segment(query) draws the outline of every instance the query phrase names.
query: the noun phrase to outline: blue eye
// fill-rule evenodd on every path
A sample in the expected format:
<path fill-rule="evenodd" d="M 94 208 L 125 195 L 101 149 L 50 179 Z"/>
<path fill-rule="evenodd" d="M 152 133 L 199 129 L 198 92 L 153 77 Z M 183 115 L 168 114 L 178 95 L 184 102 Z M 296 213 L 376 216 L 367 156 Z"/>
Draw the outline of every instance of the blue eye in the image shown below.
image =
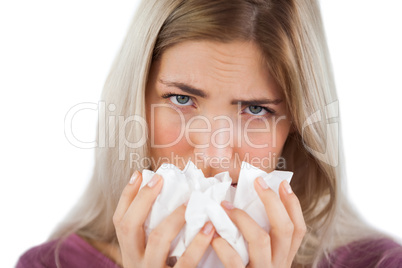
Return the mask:
<path fill-rule="evenodd" d="M 174 104 L 179 105 L 183 105 L 188 106 L 186 105 L 191 105 L 193 104 L 191 98 L 189 96 L 181 95 L 174 95 L 169 98 Z M 191 101 L 190 104 L 186 104 L 190 101 Z"/>
<path fill-rule="evenodd" d="M 167 93 L 162 96 L 162 98 L 167 99 L 168 99 L 174 104 L 178 106 L 190 106 L 194 104 L 190 96 L 175 94 L 171 93 Z"/>
<path fill-rule="evenodd" d="M 168 99 L 174 104 L 178 106 L 190 106 L 194 105 L 194 103 L 191 97 L 186 95 L 182 95 L 171 93 L 167 93 L 161 96 L 163 97 L 161 98 Z M 249 105 L 244 111 L 250 115 L 261 116 L 268 114 L 274 115 L 275 113 L 276 112 L 265 107 L 256 105 Z"/>
<path fill-rule="evenodd" d="M 264 115 L 269 112 L 267 108 L 259 106 L 249 106 L 245 109 L 245 113 L 246 112 L 253 115 L 260 115 L 260 116 Z"/>

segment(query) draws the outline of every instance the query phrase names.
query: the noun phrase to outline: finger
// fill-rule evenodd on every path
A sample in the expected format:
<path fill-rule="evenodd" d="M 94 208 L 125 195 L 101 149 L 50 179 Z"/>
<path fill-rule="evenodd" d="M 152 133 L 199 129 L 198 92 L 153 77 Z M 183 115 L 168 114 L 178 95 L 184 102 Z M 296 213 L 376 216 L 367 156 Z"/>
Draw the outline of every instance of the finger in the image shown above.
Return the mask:
<path fill-rule="evenodd" d="M 226 240 L 219 236 L 216 237 L 212 239 L 211 245 L 214 250 L 224 266 L 227 267 L 245 267 L 239 255 L 236 251 Z"/>
<path fill-rule="evenodd" d="M 145 221 L 155 200 L 160 192 L 162 188 L 163 182 L 163 178 L 158 174 L 154 174 L 154 175 L 147 185 L 143 187 L 139 193 L 136 196 L 134 200 L 128 209 L 125 217 L 129 217 L 133 219 L 133 224 L 138 227 L 141 227 Z"/>
<path fill-rule="evenodd" d="M 268 267 L 271 262 L 271 240 L 269 234 L 261 227 L 244 211 L 239 209 L 234 208 L 232 204 L 226 201 L 222 201 L 222 206 L 225 210 L 227 214 L 243 235 L 249 246 L 249 252 L 250 260 L 249 264 L 253 267 Z"/>
<path fill-rule="evenodd" d="M 142 174 L 138 171 L 136 170 L 133 174 L 130 180 L 130 181 L 124 189 L 121 195 L 113 217 L 113 222 L 116 223 L 120 222 L 120 221 L 123 217 L 131 203 L 134 199 L 140 187 L 142 180 Z"/>
<path fill-rule="evenodd" d="M 170 249 L 171 243 L 178 234 L 185 224 L 185 220 L 184 216 L 186 207 L 183 205 L 176 209 L 157 226 L 149 235 L 145 252 L 145 261 L 146 267 L 162 267 L 165 265 L 168 254 Z"/>
<path fill-rule="evenodd" d="M 123 242 L 125 246 L 135 258 L 140 258 L 145 253 L 145 234 L 143 225 L 151 209 L 151 208 L 161 189 L 163 184 L 163 180 L 161 176 L 157 174 L 155 174 L 148 184 L 140 190 L 133 200 L 119 224 L 119 228 L 116 228 L 117 235 L 124 238 L 119 240 L 119 243 Z"/>
<path fill-rule="evenodd" d="M 205 252 L 209 246 L 213 237 L 215 230 L 211 222 L 207 222 L 201 230 L 195 237 L 187 248 L 182 256 L 178 260 L 175 267 L 197 267 L 197 266 Z"/>
<path fill-rule="evenodd" d="M 269 221 L 271 225 L 271 229 L 269 233 L 271 238 L 272 258 L 272 262 L 273 266 L 282 267 L 286 265 L 291 244 L 294 227 L 292 222 L 285 208 L 278 195 L 271 189 L 268 186 L 262 178 L 258 177 L 254 182 L 254 186 L 261 200 L 264 205 Z"/>
<path fill-rule="evenodd" d="M 280 186 L 279 191 L 280 197 L 287 211 L 290 218 L 294 225 L 294 230 L 290 249 L 289 253 L 288 264 L 290 266 L 300 246 L 305 235 L 307 230 L 299 200 L 292 190 L 288 182 L 287 181 L 283 181 Z"/>

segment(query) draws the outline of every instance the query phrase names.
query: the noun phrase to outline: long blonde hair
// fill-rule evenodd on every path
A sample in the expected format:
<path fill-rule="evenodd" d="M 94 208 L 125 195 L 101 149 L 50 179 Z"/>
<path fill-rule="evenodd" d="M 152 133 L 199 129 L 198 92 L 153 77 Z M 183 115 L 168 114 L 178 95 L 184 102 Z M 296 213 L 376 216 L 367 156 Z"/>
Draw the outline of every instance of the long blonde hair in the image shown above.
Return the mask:
<path fill-rule="evenodd" d="M 67 217 L 56 229 L 50 239 L 61 238 L 73 233 L 95 240 L 110 243 L 117 243 L 112 217 L 122 190 L 135 169 L 142 171 L 147 165 L 133 166 L 131 160 L 133 155 L 141 159 L 148 157 L 149 147 L 147 140 L 138 146 L 132 145 L 148 136 L 148 127 L 135 118 L 145 118 L 145 92 L 150 65 L 169 47 L 187 40 L 211 40 L 222 42 L 237 40 L 253 41 L 258 44 L 265 56 L 267 66 L 284 93 L 295 131 L 289 135 L 284 147 L 282 156 L 286 161 L 286 169 L 295 172 L 291 184 L 301 204 L 308 230 L 294 261 L 294 266 L 313 267 L 332 250 L 349 242 L 369 236 L 381 235 L 361 220 L 346 198 L 344 163 L 336 91 L 319 6 L 315 0 L 143 0 L 133 20 L 121 49 L 114 62 L 102 92 L 102 101 L 111 109 L 106 109 L 106 118 L 114 118 L 98 128 L 98 146 L 95 150 L 95 163 L 92 179 L 85 193 Z M 99 138 L 107 135 L 104 142 Z M 115 120 L 119 115 L 119 125 Z M 134 123 L 131 127 L 126 122 Z"/>

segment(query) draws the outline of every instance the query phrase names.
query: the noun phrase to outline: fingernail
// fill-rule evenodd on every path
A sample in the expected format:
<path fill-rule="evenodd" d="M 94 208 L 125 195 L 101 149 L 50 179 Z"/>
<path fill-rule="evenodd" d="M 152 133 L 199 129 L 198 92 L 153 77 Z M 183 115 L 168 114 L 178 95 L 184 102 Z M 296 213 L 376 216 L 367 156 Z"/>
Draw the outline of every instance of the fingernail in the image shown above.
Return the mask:
<path fill-rule="evenodd" d="M 223 201 L 222 204 L 226 209 L 231 210 L 234 208 L 234 205 L 231 203 L 227 201 Z"/>
<path fill-rule="evenodd" d="M 177 262 L 177 257 L 173 256 L 169 257 L 168 256 L 166 263 L 168 266 L 169 267 L 174 267 Z"/>
<path fill-rule="evenodd" d="M 289 194 L 293 193 L 293 192 L 290 185 L 288 181 L 285 180 L 284 185 L 286 192 Z"/>
<path fill-rule="evenodd" d="M 203 227 L 202 231 L 205 235 L 209 235 L 213 229 L 213 226 L 211 222 L 209 222 Z"/>
<path fill-rule="evenodd" d="M 147 183 L 148 187 L 152 188 L 153 187 L 158 183 L 161 178 L 162 177 L 158 174 L 155 174 L 152 178 L 148 183 L 148 185 Z"/>
<path fill-rule="evenodd" d="M 130 179 L 129 184 L 134 184 L 139 175 L 139 171 L 136 170 L 132 175 Z"/>
<path fill-rule="evenodd" d="M 215 238 L 219 237 L 219 235 L 216 231 L 213 236 L 213 238 Z"/>
<path fill-rule="evenodd" d="M 184 203 L 184 206 L 188 207 L 187 206 L 189 202 L 189 200 L 188 200 Z"/>
<path fill-rule="evenodd" d="M 269 187 L 265 181 L 264 181 L 262 177 L 258 177 L 257 180 L 257 181 L 261 188 L 266 189 L 270 188 Z"/>

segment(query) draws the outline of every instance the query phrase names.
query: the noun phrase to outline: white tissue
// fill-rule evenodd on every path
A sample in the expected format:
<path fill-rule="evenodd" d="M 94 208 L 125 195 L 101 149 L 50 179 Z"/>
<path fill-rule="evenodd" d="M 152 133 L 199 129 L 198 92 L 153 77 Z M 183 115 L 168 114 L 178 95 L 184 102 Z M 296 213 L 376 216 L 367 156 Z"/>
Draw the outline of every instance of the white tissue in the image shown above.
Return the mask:
<path fill-rule="evenodd" d="M 240 232 L 227 215 L 220 204 L 224 200 L 231 202 L 235 207 L 245 211 L 264 229 L 269 233 L 270 225 L 263 204 L 254 188 L 254 180 L 260 175 L 268 185 L 272 189 L 278 194 L 279 185 L 284 180 L 290 181 L 293 173 L 286 171 L 275 171 L 267 173 L 243 161 L 236 188 L 231 186 L 232 180 L 227 172 L 219 173 L 213 177 L 205 178 L 203 172 L 195 166 L 193 162 L 189 161 L 183 171 L 171 164 L 164 164 L 155 172 L 148 170 L 143 170 L 143 179 L 141 188 L 149 182 L 155 173 L 161 175 L 164 181 L 162 191 L 156 199 L 144 226 L 147 238 L 152 230 L 178 207 L 188 201 L 185 216 L 186 224 L 173 242 L 168 256 L 180 257 L 196 235 L 207 221 L 211 221 L 217 233 L 229 243 L 238 253 L 245 266 L 249 260 L 247 244 Z M 224 267 L 214 251 L 209 247 L 197 267 Z"/>

